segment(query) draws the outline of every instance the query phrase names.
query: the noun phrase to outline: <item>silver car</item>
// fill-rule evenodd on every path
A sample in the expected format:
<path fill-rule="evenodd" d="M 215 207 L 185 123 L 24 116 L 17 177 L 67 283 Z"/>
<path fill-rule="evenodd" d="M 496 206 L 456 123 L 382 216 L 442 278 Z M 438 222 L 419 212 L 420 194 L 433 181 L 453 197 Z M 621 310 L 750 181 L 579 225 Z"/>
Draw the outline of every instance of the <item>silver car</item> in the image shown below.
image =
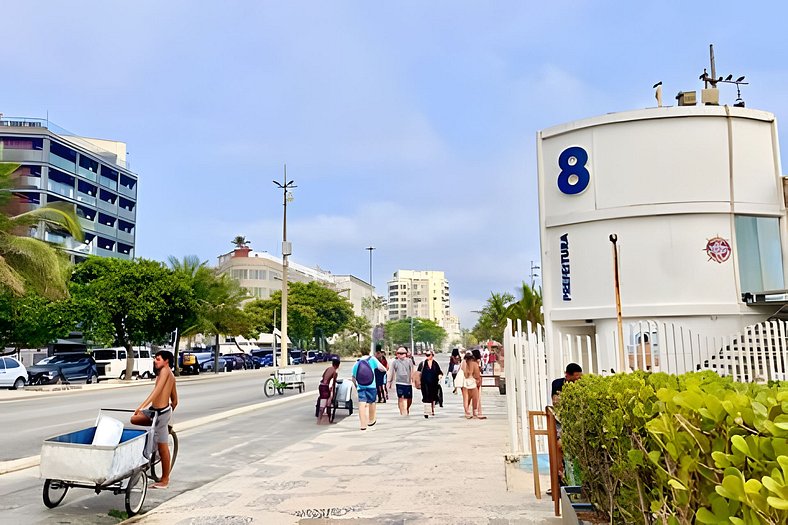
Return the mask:
<path fill-rule="evenodd" d="M 6 388 L 15 389 L 24 388 L 27 381 L 27 371 L 24 365 L 16 359 L 12 357 L 0 357 L 0 388 Z"/>

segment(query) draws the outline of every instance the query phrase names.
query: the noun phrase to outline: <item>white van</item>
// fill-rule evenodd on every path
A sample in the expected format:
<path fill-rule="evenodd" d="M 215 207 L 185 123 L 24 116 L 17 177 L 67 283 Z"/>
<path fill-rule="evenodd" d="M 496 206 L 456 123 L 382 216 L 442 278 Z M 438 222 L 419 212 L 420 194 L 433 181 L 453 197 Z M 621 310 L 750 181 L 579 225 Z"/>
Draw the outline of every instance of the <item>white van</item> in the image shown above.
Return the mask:
<path fill-rule="evenodd" d="M 122 347 L 116 347 L 114 348 L 98 349 L 92 350 L 93 357 L 96 362 L 98 371 L 98 375 L 100 379 L 111 378 L 125 379 L 125 375 L 127 354 L 126 349 Z M 134 359 L 133 377 L 138 378 L 146 379 L 154 377 L 154 371 L 153 360 L 150 350 L 141 346 L 139 349 L 134 349 L 135 361 Z"/>

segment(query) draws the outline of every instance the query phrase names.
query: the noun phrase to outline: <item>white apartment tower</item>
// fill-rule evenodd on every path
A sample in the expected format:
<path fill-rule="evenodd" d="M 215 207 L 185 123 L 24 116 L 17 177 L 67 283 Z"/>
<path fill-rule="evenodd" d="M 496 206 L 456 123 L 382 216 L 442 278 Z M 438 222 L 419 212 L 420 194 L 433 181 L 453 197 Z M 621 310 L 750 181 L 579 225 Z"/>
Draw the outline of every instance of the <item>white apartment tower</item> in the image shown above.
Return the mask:
<path fill-rule="evenodd" d="M 459 324 L 457 318 L 451 314 L 450 305 L 449 283 L 443 271 L 399 270 L 393 274 L 393 279 L 388 282 L 388 320 L 406 319 L 411 317 L 416 318 L 430 319 L 445 329 L 448 335 L 445 344 L 450 344 L 459 337 Z"/>

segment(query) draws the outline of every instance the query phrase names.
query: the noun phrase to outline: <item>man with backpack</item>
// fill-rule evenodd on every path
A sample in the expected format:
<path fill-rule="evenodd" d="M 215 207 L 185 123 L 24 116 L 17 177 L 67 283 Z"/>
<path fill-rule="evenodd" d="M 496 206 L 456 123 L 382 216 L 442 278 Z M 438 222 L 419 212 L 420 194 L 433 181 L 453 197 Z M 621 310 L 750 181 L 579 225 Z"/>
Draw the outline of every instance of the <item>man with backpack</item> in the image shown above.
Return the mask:
<path fill-rule="evenodd" d="M 386 373 L 386 369 L 373 355 L 363 357 L 356 362 L 352 369 L 352 379 L 357 388 L 359 403 L 358 411 L 360 422 L 360 430 L 366 430 L 367 426 L 374 426 L 376 423 L 376 408 L 377 388 L 374 370 L 380 370 Z"/>

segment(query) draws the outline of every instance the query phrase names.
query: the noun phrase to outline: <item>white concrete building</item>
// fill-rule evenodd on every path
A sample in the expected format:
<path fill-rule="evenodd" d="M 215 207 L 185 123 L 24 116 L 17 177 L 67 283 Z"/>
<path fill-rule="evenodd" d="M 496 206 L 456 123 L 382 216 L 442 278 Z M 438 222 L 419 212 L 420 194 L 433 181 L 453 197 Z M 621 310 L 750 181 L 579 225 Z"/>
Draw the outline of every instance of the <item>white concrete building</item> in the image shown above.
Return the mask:
<path fill-rule="evenodd" d="M 247 247 L 236 249 L 218 257 L 218 269 L 234 279 L 254 297 L 268 299 L 274 291 L 281 291 L 283 272 L 282 259 L 267 252 L 256 252 Z M 374 296 L 374 289 L 366 282 L 352 275 L 335 275 L 328 271 L 299 264 L 290 259 L 288 266 L 288 282 L 307 282 L 316 281 L 335 290 L 350 301 L 356 315 L 380 319 L 383 314 L 379 311 L 373 315 L 362 308 L 362 301 L 367 297 Z"/>
<path fill-rule="evenodd" d="M 774 316 L 784 303 L 770 303 L 765 292 L 785 290 L 786 209 L 775 118 L 770 112 L 725 106 L 684 106 L 656 108 L 611 114 L 559 125 L 537 133 L 539 210 L 546 336 L 554 349 L 577 335 L 608 350 L 617 348 L 609 337 L 617 331 L 612 235 L 616 234 L 619 250 L 620 294 L 624 324 L 647 319 L 666 321 L 697 334 L 726 336 Z"/>
<path fill-rule="evenodd" d="M 392 280 L 388 281 L 388 319 L 393 320 L 404 319 L 412 317 L 433 320 L 447 331 L 448 336 L 445 345 L 460 337 L 459 320 L 451 314 L 449 283 L 443 271 L 398 270 L 393 275 Z"/>

